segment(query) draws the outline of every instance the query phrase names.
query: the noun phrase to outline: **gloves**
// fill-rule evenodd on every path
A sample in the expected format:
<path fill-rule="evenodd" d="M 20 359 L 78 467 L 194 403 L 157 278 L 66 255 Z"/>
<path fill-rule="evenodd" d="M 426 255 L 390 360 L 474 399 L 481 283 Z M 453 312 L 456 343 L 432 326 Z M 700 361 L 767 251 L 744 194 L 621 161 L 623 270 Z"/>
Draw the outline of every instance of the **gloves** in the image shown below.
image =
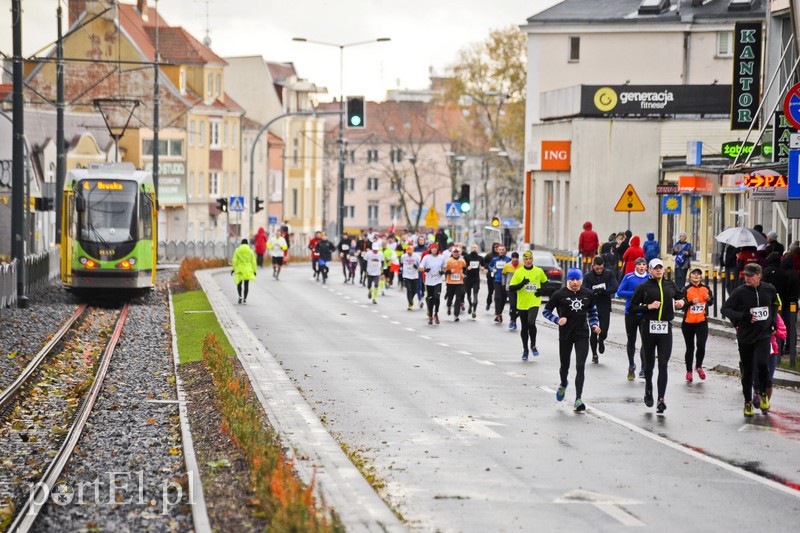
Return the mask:
<path fill-rule="evenodd" d="M 430 272 L 430 268 L 425 268 L 425 272 L 428 273 Z"/>
<path fill-rule="evenodd" d="M 450 275 L 451 271 L 450 270 L 446 270 L 445 273 L 446 275 Z"/>
<path fill-rule="evenodd" d="M 597 289 L 593 290 L 593 295 L 595 296 L 599 296 L 603 294 L 604 290 L 602 289 Z"/>
<path fill-rule="evenodd" d="M 540 289 L 536 289 L 538 290 L 534 291 L 534 295 L 537 297 L 540 297 L 541 295 L 541 291 Z"/>
<path fill-rule="evenodd" d="M 233 276 L 235 272 L 234 270 L 231 270 L 231 275 Z"/>

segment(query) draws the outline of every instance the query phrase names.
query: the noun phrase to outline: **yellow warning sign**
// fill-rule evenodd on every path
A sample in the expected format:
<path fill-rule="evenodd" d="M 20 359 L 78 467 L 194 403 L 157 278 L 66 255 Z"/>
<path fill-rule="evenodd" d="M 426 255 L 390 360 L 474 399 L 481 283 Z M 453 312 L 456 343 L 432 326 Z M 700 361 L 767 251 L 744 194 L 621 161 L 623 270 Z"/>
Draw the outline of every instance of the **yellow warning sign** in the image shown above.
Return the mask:
<path fill-rule="evenodd" d="M 638 212 L 645 211 L 644 205 L 631 184 L 628 184 L 617 204 L 614 210 L 618 212 Z"/>
<path fill-rule="evenodd" d="M 432 205 L 428 211 L 424 218 L 427 227 L 432 227 L 430 228 L 438 229 L 438 222 L 440 218 L 436 211 Z"/>

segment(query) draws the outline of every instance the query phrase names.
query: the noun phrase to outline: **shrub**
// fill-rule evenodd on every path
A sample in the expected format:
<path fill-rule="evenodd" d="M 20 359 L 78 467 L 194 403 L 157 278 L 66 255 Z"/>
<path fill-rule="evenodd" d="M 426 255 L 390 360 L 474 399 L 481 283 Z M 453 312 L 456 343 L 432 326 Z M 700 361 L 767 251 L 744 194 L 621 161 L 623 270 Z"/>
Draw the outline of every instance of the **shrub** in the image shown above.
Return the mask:
<path fill-rule="evenodd" d="M 194 272 L 197 270 L 221 267 L 228 265 L 227 260 L 222 259 L 184 258 L 181 263 L 176 278 L 177 284 L 187 291 L 196 290 L 200 288 L 199 283 L 196 278 Z"/>

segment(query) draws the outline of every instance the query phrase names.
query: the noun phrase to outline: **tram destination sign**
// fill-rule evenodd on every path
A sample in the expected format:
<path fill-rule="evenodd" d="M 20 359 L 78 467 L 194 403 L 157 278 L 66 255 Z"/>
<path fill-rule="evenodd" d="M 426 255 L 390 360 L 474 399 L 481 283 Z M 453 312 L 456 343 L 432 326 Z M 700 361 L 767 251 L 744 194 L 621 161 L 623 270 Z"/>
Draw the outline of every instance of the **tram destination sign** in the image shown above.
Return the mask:
<path fill-rule="evenodd" d="M 657 116 L 682 114 L 699 115 L 719 115 L 728 116 L 731 109 L 731 85 L 609 85 L 605 86 L 589 85 L 581 85 L 580 116 Z"/>

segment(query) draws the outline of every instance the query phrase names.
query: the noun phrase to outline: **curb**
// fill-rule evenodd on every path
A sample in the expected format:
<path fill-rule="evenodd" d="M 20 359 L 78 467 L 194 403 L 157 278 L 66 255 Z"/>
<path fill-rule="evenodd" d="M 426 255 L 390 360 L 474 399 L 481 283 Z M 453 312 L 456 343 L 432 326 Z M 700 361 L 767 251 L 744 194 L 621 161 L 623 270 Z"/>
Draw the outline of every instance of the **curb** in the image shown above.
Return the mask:
<path fill-rule="evenodd" d="M 407 528 L 392 512 L 353 464 L 325 427 L 276 359 L 248 327 L 227 298 L 213 277 L 216 273 L 225 272 L 227 268 L 197 271 L 195 274 L 209 300 L 220 324 L 234 349 L 269 420 L 286 449 L 286 458 L 292 461 L 302 480 L 317 487 L 322 500 L 336 512 L 348 532 L 368 532 L 373 533 L 406 532 Z"/>
<path fill-rule="evenodd" d="M 782 377 L 777 375 L 777 372 L 782 370 L 778 369 L 773 379 L 773 384 L 785 387 L 791 387 L 795 388 L 800 387 L 800 376 L 796 378 Z M 729 366 L 724 364 L 720 364 L 711 369 L 718 372 L 740 376 L 740 372 L 738 368 Z"/>
<path fill-rule="evenodd" d="M 184 460 L 187 472 L 190 478 L 189 489 L 189 500 L 192 507 L 192 517 L 195 533 L 211 533 L 211 529 L 199 470 L 194 449 L 182 381 L 178 372 L 179 360 L 173 303 L 171 289 L 169 292 L 170 327 L 172 338 L 173 359 L 176 383 L 176 388 L 179 411 Z"/>

